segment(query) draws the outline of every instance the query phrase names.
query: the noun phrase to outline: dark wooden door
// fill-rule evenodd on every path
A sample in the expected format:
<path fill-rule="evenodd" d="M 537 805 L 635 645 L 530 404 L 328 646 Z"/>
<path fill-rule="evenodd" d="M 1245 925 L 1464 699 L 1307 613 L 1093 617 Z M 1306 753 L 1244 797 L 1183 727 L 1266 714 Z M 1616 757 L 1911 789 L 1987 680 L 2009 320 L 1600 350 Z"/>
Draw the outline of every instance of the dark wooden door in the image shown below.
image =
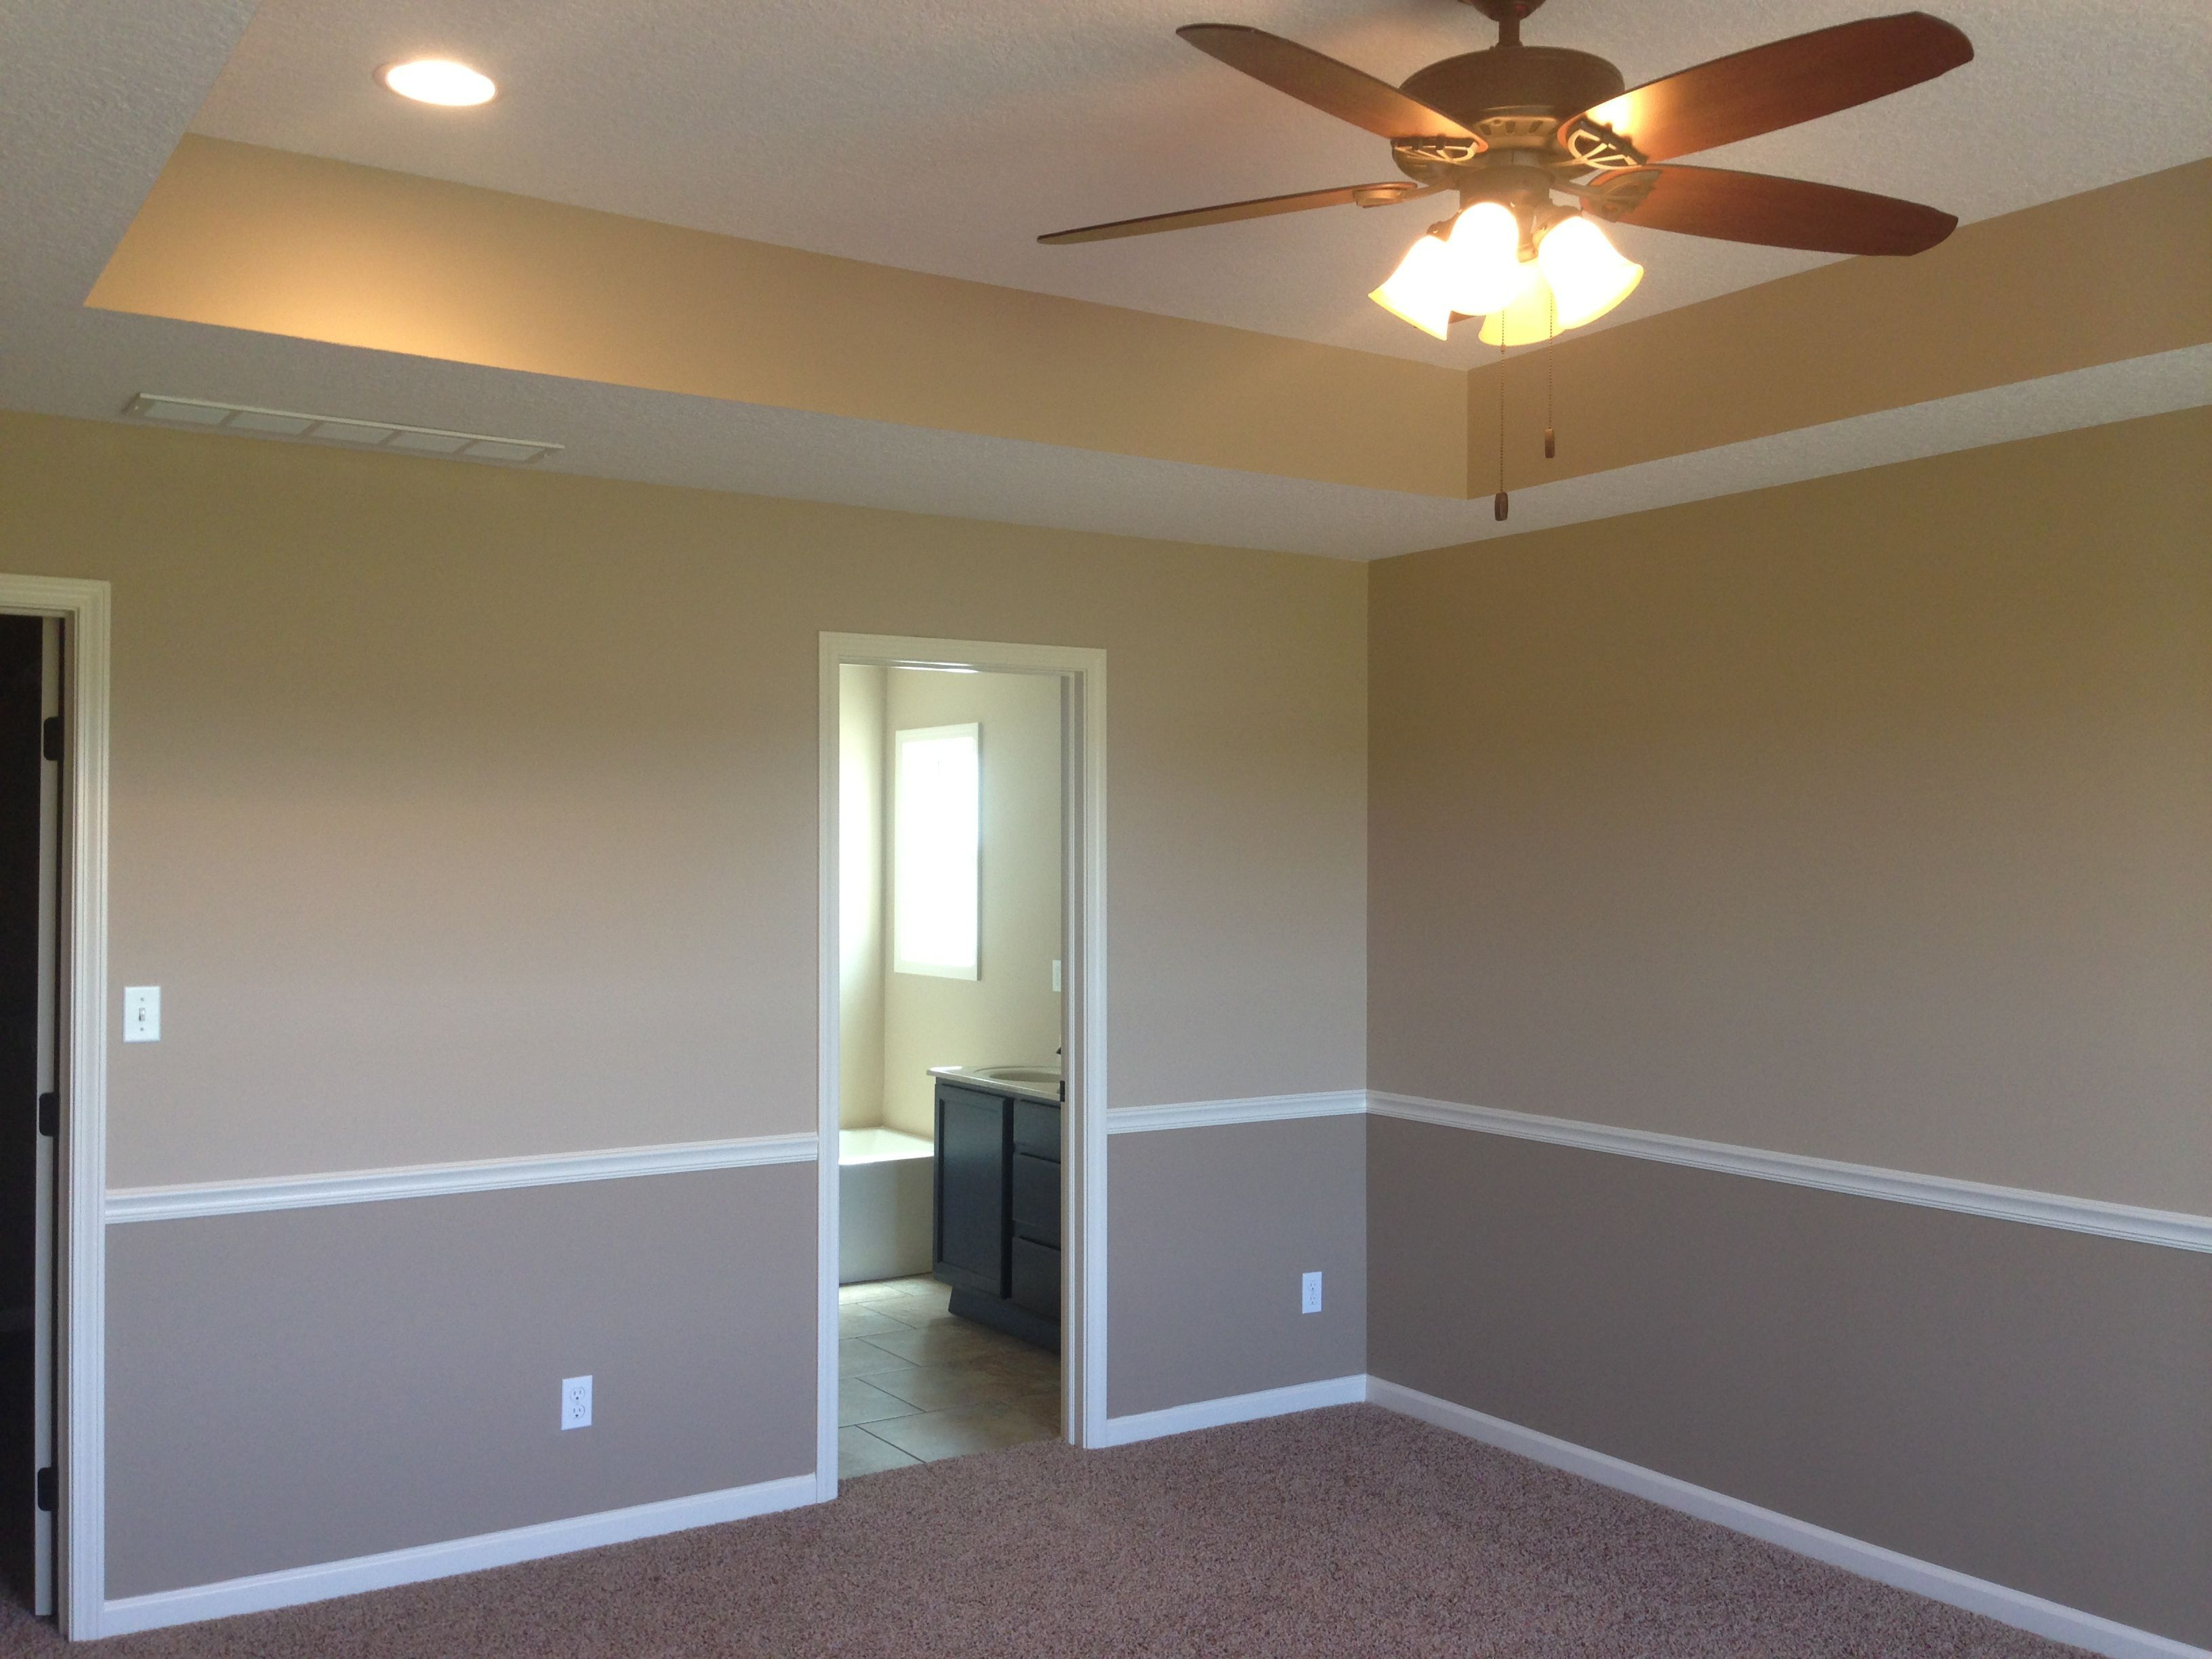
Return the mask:
<path fill-rule="evenodd" d="M 44 723 L 58 690 L 52 624 L 39 617 L 0 616 L 0 1573 L 20 1601 L 42 1613 L 52 1608 L 50 1498 L 40 1473 L 51 1462 L 52 1130 L 58 1111 L 51 1072 L 53 912 L 49 888 L 58 769 L 45 755 Z"/>

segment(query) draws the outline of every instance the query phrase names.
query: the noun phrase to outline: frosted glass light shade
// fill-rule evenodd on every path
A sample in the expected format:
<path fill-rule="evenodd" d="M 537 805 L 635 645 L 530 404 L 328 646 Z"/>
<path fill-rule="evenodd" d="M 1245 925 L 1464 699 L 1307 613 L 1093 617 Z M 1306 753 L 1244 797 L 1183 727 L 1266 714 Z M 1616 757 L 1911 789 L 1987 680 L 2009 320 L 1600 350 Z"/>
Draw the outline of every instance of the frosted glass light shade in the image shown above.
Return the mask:
<path fill-rule="evenodd" d="M 1452 286 L 1452 257 L 1443 240 L 1425 234 L 1409 250 L 1390 277 L 1368 296 L 1383 308 L 1440 340 L 1447 339 L 1449 319 L 1454 308 Z"/>
<path fill-rule="evenodd" d="M 1552 312 L 1553 291 L 1540 272 L 1528 289 L 1510 307 L 1484 317 L 1480 335 L 1481 342 L 1493 345 L 1502 343 L 1509 347 L 1544 343 L 1559 333 L 1564 325 L 1555 322 Z"/>
<path fill-rule="evenodd" d="M 1639 283 L 1644 268 L 1619 253 L 1594 222 L 1579 215 L 1563 220 L 1547 232 L 1537 247 L 1537 261 L 1558 304 L 1557 327 L 1561 331 L 1584 325 L 1607 313 L 1626 299 Z"/>
<path fill-rule="evenodd" d="M 1510 210 L 1496 202 L 1483 202 L 1466 209 L 1455 222 L 1449 239 L 1453 309 L 1471 316 L 1504 309 L 1526 292 L 1538 273 L 1534 266 L 1520 258 L 1521 234 L 1519 222 Z"/>

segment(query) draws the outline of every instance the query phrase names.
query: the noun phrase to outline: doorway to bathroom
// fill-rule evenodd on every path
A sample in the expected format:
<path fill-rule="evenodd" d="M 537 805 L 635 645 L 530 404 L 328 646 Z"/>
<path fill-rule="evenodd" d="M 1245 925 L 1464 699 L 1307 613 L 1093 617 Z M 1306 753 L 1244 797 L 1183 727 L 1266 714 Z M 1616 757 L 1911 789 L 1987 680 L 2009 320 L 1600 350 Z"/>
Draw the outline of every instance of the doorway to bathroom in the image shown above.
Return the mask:
<path fill-rule="evenodd" d="M 824 635 L 822 660 L 822 1339 L 817 1478 L 826 1497 L 840 1480 L 1047 1437 L 1095 1444 L 1103 1423 L 1103 653 L 1048 647 Z"/>

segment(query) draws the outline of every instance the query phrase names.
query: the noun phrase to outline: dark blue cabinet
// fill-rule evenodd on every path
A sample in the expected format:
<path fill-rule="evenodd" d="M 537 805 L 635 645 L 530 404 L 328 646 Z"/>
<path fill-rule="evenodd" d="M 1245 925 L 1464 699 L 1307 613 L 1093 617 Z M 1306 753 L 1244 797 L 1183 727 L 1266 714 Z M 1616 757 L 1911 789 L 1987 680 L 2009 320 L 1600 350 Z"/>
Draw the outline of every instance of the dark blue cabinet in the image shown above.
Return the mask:
<path fill-rule="evenodd" d="M 1057 1350 L 1061 1296 L 1061 1106 L 1024 1097 L 994 1094 L 939 1078 L 936 1086 L 936 1208 L 934 1229 L 934 1276 L 952 1287 L 949 1311 Z"/>

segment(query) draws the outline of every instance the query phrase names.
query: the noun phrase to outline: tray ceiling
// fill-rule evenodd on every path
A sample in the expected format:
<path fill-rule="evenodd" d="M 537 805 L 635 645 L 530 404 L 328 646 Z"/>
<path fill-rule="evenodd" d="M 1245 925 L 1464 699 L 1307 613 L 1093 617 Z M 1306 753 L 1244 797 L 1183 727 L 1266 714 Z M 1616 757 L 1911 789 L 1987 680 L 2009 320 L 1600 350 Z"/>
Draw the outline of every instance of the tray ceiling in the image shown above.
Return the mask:
<path fill-rule="evenodd" d="M 1079 9 L 1023 0 L 800 0 L 738 7 L 716 0 L 264 0 L 192 124 L 195 131 L 898 266 L 1437 362 L 1466 363 L 1482 349 L 1470 340 L 1441 346 L 1382 313 L 1364 297 L 1436 212 L 1436 203 L 1322 212 L 1120 242 L 1042 249 L 1036 234 L 1075 224 L 1285 191 L 1395 177 L 1383 143 L 1242 78 L 1174 38 L 1181 22 L 1226 20 L 1271 27 L 1395 81 L 1431 60 L 1491 43 L 1492 26 L 1453 0 L 1243 0 L 1224 10 L 1188 0 L 1097 0 Z M 1930 0 L 1975 41 L 1977 61 L 1936 82 L 1859 109 L 1695 158 L 1923 199 L 1973 222 L 2212 153 L 2212 38 L 2200 0 L 2145 0 L 2120 12 L 2097 0 Z M 1528 41 L 1593 51 L 1617 63 L 1632 84 L 1707 58 L 1881 9 L 1859 0 L 1553 0 L 1527 27 Z M 1753 284 L 1821 261 L 1817 256 L 1622 229 L 1619 240 L 1650 271 L 1619 322 Z M 370 82 L 379 63 L 433 52 L 459 55 L 499 79 L 501 98 L 479 111 L 434 111 L 403 104 Z"/>

